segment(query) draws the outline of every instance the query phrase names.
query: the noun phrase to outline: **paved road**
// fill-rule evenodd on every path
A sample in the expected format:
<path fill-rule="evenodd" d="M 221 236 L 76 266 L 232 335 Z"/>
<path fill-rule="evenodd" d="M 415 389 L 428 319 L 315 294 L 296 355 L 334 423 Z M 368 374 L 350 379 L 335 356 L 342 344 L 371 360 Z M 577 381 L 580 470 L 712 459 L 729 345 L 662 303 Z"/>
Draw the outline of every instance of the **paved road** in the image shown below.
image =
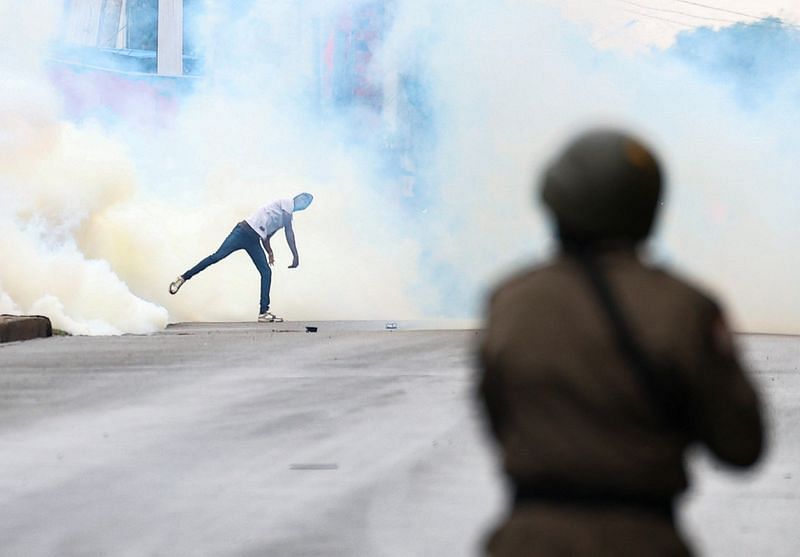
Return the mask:
<path fill-rule="evenodd" d="M 92 338 L 71 336 L 0 346 L 0 555 L 115 555 L 358 556 L 475 555 L 484 533 L 503 507 L 504 495 L 471 398 L 471 349 L 477 333 L 467 330 L 407 330 L 421 324 L 400 323 L 398 331 L 383 331 L 383 323 L 320 323 L 316 334 L 302 332 L 304 324 L 179 324 L 158 335 Z M 800 512 L 800 443 L 795 432 L 800 411 L 800 338 L 755 336 L 743 339 L 748 358 L 771 405 L 775 448 L 757 475 L 733 479 L 696 456 L 697 488 L 685 507 L 685 528 L 708 556 L 800 555 L 796 522 Z"/>

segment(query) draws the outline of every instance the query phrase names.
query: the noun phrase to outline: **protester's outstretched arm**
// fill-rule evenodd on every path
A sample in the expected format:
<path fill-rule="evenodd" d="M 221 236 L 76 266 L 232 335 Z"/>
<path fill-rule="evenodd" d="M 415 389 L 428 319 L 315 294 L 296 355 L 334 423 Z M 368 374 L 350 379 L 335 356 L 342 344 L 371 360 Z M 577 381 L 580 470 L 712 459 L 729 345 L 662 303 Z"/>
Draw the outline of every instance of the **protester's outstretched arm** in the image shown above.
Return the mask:
<path fill-rule="evenodd" d="M 299 266 L 299 257 L 296 245 L 294 232 L 291 219 L 289 219 L 285 226 L 285 233 L 287 242 L 290 249 L 293 255 L 293 259 L 292 263 L 288 268 L 295 268 Z"/>
<path fill-rule="evenodd" d="M 270 243 L 270 239 L 268 235 L 267 237 L 261 240 L 262 245 L 268 256 L 268 262 L 270 266 L 274 264 L 274 255 Z"/>

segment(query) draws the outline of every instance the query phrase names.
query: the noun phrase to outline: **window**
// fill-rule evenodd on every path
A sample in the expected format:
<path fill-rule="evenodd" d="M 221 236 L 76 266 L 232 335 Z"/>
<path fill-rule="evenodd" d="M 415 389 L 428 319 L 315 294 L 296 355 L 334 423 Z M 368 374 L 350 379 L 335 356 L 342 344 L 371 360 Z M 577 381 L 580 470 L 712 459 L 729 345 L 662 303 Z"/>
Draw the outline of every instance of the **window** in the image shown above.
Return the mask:
<path fill-rule="evenodd" d="M 127 48 L 141 50 L 156 51 L 158 43 L 158 0 L 128 0 L 126 12 L 127 20 Z"/>

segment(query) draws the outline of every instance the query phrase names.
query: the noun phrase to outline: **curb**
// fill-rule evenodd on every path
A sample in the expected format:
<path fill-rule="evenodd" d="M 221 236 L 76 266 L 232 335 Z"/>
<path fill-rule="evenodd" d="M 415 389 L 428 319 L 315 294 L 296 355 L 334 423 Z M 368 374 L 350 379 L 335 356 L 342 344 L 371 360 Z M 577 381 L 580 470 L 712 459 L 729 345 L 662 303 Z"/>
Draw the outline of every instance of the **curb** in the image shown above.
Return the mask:
<path fill-rule="evenodd" d="M 52 336 L 52 326 L 50 321 L 47 317 L 41 316 L 29 316 L 5 315 L 0 315 L 0 343 L 27 340 L 37 338 L 44 338 Z"/>

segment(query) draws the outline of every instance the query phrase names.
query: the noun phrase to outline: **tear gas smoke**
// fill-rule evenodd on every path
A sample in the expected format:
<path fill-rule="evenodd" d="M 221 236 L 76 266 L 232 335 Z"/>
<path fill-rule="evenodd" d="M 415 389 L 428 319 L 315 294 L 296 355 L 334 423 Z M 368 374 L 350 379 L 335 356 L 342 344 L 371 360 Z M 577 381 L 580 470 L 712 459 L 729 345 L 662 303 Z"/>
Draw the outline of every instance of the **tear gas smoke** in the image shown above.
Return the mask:
<path fill-rule="evenodd" d="M 253 320 L 258 302 L 258 275 L 243 251 L 197 276 L 175 298 L 166 294 L 167 283 L 216 248 L 235 223 L 269 200 L 310 190 L 315 204 L 295 218 L 301 268 L 289 272 L 290 255 L 279 233 L 272 242 L 278 260 L 273 277 L 272 308 L 291 319 L 473 317 L 479 314 L 485 289 L 503 273 L 548 250 L 548 225 L 532 207 L 532 178 L 567 135 L 592 123 L 622 125 L 638 131 L 660 151 L 669 172 L 670 192 L 655 254 L 702 278 L 730 302 L 741 329 L 800 333 L 800 298 L 795 291 L 797 264 L 791 253 L 800 236 L 796 126 L 800 110 L 791 79 L 768 80 L 770 91 L 745 90 L 759 102 L 744 102 L 731 74 L 709 70 L 685 52 L 718 47 L 721 33 L 685 33 L 675 49 L 632 55 L 596 49 L 583 30 L 565 21 L 559 13 L 532 3 L 471 1 L 454 6 L 422 0 L 408 0 L 387 11 L 385 38 L 367 73 L 372 83 L 397 83 L 418 111 L 399 122 L 363 105 L 320 101 L 313 94 L 318 76 L 310 58 L 313 30 L 359 2 L 248 2 L 198 18 L 198 37 L 206 53 L 206 77 L 195 80 L 173 107 L 144 118 L 150 107 L 136 107 L 71 122 L 43 66 L 49 40 L 57 35 L 60 15 L 48 2 L 38 2 L 0 19 L 0 185 L 0 311 L 45 313 L 62 329 L 89 334 L 156 331 L 169 320 Z M 398 170 L 385 170 L 391 129 L 415 125 L 416 135 Z M 760 54 L 781 61 L 792 41 Z M 87 82 L 76 73 L 73 85 L 87 94 Z"/>
<path fill-rule="evenodd" d="M 663 218 L 653 251 L 656 258 L 684 271 L 722 296 L 732 310 L 737 328 L 767 332 L 800 332 L 797 259 L 790 255 L 800 236 L 797 153 L 800 143 L 796 130 L 800 112 L 796 64 L 786 69 L 782 62 L 800 54 L 799 31 L 773 20 L 712 31 L 681 33 L 679 48 L 632 55 L 595 49 L 583 30 L 565 23 L 560 14 L 525 2 L 490 3 L 472 2 L 455 10 L 423 2 L 431 30 L 425 67 L 437 122 L 437 150 L 431 170 L 444 204 L 433 241 L 439 263 L 451 270 L 450 283 L 470 285 L 457 292 L 464 308 L 476 299 L 473 294 L 492 281 L 494 270 L 516 267 L 524 258 L 540 258 L 547 246 L 547 225 L 542 214 L 532 215 L 532 178 L 568 135 L 591 124 L 619 125 L 636 131 L 656 147 L 667 168 L 669 187 Z M 417 39 L 408 30 L 420 16 L 407 10 L 407 20 L 396 25 L 398 41 L 387 41 L 390 59 Z M 742 67 L 766 69 L 754 79 L 764 84 L 741 87 Z M 776 67 L 795 79 L 762 79 Z M 751 42 L 730 40 L 729 34 L 753 38 L 761 47 L 754 52 Z M 713 69 L 702 61 L 712 59 L 729 62 Z"/>

